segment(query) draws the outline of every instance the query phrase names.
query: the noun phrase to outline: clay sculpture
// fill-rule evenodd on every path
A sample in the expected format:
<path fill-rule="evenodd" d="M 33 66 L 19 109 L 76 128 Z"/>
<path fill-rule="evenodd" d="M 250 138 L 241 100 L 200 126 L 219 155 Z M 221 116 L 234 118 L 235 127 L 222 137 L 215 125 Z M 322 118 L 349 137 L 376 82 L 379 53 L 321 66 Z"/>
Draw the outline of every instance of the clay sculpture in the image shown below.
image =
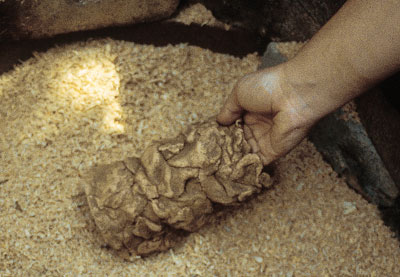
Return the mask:
<path fill-rule="evenodd" d="M 106 243 L 116 250 L 124 249 L 135 255 L 146 255 L 173 247 L 178 229 L 193 232 L 203 226 L 212 215 L 216 205 L 236 205 L 263 188 L 273 185 L 270 175 L 263 171 L 263 165 L 258 155 L 252 153 L 249 144 L 245 141 L 243 131 L 239 123 L 226 127 L 219 126 L 213 119 L 208 122 L 194 125 L 190 129 L 173 139 L 154 143 L 146 149 L 140 158 L 135 157 L 105 165 L 96 166 L 88 175 L 85 190 L 91 213 Z"/>

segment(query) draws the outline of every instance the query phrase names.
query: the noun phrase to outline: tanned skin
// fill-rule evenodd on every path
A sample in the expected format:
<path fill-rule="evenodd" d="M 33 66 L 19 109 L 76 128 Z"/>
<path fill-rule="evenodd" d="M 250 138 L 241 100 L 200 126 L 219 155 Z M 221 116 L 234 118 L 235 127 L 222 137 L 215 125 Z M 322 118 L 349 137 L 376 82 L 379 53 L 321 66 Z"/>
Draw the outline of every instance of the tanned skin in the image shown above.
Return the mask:
<path fill-rule="evenodd" d="M 243 116 L 245 124 L 244 129 L 246 138 L 252 146 L 254 152 L 259 154 L 265 165 L 284 155 L 303 140 L 310 128 L 320 119 L 359 95 L 378 82 L 394 73 L 400 69 L 400 0 L 348 0 L 344 5 L 329 21 L 301 50 L 296 57 L 287 62 L 277 66 L 252 73 L 239 80 L 217 118 L 219 124 L 228 125 Z"/>

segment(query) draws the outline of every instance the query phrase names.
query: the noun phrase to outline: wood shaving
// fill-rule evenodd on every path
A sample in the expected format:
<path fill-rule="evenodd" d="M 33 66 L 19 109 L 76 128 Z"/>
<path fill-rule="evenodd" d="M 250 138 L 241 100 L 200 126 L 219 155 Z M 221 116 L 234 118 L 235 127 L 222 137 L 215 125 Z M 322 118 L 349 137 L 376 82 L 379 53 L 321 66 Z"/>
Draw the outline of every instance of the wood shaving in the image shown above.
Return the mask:
<path fill-rule="evenodd" d="M 343 114 L 341 117 L 341 119 L 346 120 L 344 121 L 352 120 L 356 122 L 361 124 L 361 120 L 357 111 L 357 107 L 356 103 L 352 100 L 341 107 Z"/>
<path fill-rule="evenodd" d="M 175 17 L 170 20 L 172 21 L 179 22 L 185 24 L 185 25 L 196 24 L 203 26 L 208 26 L 222 28 L 225 30 L 230 30 L 231 26 L 228 24 L 222 22 L 215 18 L 210 10 L 207 9 L 204 5 L 200 3 L 196 3 L 195 1 L 189 1 L 179 12 Z"/>
<path fill-rule="evenodd" d="M 297 42 L 294 41 L 290 42 L 285 42 L 277 43 L 277 47 L 278 51 L 288 59 L 292 59 L 300 50 L 307 42 Z"/>
<path fill-rule="evenodd" d="M 95 40 L 52 49 L 33 58 L 0 77 L 0 180 L 8 180 L 0 184 L 0 276 L 7 276 L 281 276 L 400 276 L 400 252 L 399 243 L 380 218 L 376 207 L 368 203 L 348 187 L 325 162 L 309 141 L 305 140 L 287 156 L 278 161 L 276 176 L 280 180 L 276 187 L 226 214 L 216 217 L 209 226 L 190 235 L 176 249 L 142 259 L 133 255 L 128 263 L 105 246 L 91 218 L 83 190 L 82 172 L 97 163 L 109 163 L 130 156 L 139 156 L 152 141 L 174 136 L 190 124 L 203 121 L 217 113 L 237 80 L 245 74 L 255 71 L 259 64 L 259 57 L 253 54 L 241 59 L 182 44 L 176 46 L 158 47 L 138 45 L 133 43 L 109 40 Z"/>

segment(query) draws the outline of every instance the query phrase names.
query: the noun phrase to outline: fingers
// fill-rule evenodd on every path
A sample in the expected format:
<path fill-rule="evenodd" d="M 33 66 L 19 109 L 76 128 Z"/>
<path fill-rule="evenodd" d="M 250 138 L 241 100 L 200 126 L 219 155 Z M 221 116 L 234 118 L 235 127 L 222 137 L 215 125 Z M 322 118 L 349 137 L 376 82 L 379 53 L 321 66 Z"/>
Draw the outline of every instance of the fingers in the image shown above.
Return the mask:
<path fill-rule="evenodd" d="M 225 125 L 229 125 L 231 124 L 241 117 L 243 110 L 243 109 L 238 102 L 237 97 L 237 90 L 234 89 L 230 96 L 228 98 L 226 102 L 217 117 L 217 120 L 220 124 Z"/>
<path fill-rule="evenodd" d="M 251 147 L 253 153 L 257 154 L 260 157 L 263 164 L 266 165 L 268 164 L 268 160 L 266 158 L 261 152 L 261 150 L 258 143 L 254 137 L 251 128 L 246 125 L 244 125 L 244 133 L 246 141 L 248 142 Z"/>
<path fill-rule="evenodd" d="M 217 121 L 221 124 L 226 125 L 232 124 L 244 114 L 244 129 L 245 137 L 252 149 L 261 159 L 264 165 L 266 165 L 283 155 L 286 149 L 283 144 L 285 140 L 281 132 L 281 127 L 276 126 L 275 118 L 280 112 L 282 107 L 281 102 L 281 94 L 279 82 L 279 70 L 264 71 L 260 71 L 244 76 L 235 86 L 231 94 L 217 117 Z"/>
<path fill-rule="evenodd" d="M 254 90 L 253 86 L 257 83 L 252 76 L 255 74 L 250 74 L 245 76 L 240 80 L 236 84 L 231 94 L 228 98 L 225 104 L 217 117 L 218 122 L 224 125 L 229 125 L 241 117 L 241 116 L 245 110 L 247 111 L 251 110 L 253 105 L 252 100 L 254 96 Z"/>
<path fill-rule="evenodd" d="M 257 105 L 257 100 L 255 103 L 253 101 L 259 93 L 259 89 L 254 89 L 259 87 L 259 79 L 255 78 L 255 74 L 250 74 L 245 76 L 237 82 L 231 94 L 228 98 L 226 102 L 221 111 L 217 117 L 218 122 L 224 125 L 229 125 L 236 121 L 236 120 L 240 118 L 244 111 L 252 111 L 255 104 Z"/>
<path fill-rule="evenodd" d="M 243 112 L 244 111 L 258 113 L 272 113 L 275 108 L 273 104 L 276 97 L 279 77 L 278 72 L 271 72 L 259 71 L 245 76 L 237 82 L 232 92 L 221 111 L 217 117 L 218 122 L 224 125 L 232 124 L 235 120 L 239 119 Z"/>
<path fill-rule="evenodd" d="M 269 118 L 260 115 L 255 113 L 246 114 L 244 120 L 245 120 L 244 131 L 245 138 L 250 145 L 254 154 L 255 152 L 261 159 L 264 165 L 266 165 L 270 163 L 279 157 L 279 153 L 276 153 L 273 148 L 272 137 L 271 137 L 273 129 L 273 121 Z"/>

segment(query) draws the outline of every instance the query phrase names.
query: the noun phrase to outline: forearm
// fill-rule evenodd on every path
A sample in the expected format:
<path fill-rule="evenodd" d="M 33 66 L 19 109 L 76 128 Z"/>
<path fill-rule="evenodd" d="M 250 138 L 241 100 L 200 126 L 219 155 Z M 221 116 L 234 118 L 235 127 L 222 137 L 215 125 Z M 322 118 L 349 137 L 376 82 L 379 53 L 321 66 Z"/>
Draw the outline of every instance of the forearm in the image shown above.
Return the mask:
<path fill-rule="evenodd" d="M 305 103 L 302 107 L 310 119 L 316 120 L 329 113 L 363 92 L 377 82 L 399 69 L 400 65 L 400 1 L 390 0 L 381 1 L 371 0 L 349 0 L 342 8 L 310 41 L 295 58 L 288 62 L 284 67 L 285 82 L 291 87 L 293 92 L 300 94 Z"/>

